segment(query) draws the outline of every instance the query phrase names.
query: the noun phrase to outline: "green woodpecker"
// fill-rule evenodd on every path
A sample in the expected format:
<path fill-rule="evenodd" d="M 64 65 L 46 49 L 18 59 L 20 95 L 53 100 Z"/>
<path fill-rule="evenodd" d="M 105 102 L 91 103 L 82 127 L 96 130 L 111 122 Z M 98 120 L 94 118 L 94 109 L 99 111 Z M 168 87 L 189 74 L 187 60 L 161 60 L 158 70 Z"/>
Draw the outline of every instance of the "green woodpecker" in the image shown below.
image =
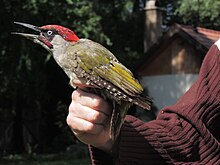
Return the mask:
<path fill-rule="evenodd" d="M 37 32 L 39 34 L 16 33 L 18 32 L 12 33 L 23 36 L 42 46 L 52 54 L 57 63 L 64 71 L 70 79 L 70 85 L 74 88 L 78 87 L 84 90 L 96 93 L 112 104 L 113 110 L 110 123 L 110 136 L 113 141 L 114 142 L 118 136 L 126 114 L 129 108 L 133 103 L 145 109 L 150 110 L 151 98 L 145 96 L 141 96 L 143 89 L 142 87 L 134 77 L 130 70 L 129 70 L 122 64 L 118 60 L 111 52 L 101 45 L 88 39 L 79 39 L 71 29 L 57 25 L 48 25 L 39 27 L 24 23 L 16 22 L 15 23 L 31 29 Z"/>

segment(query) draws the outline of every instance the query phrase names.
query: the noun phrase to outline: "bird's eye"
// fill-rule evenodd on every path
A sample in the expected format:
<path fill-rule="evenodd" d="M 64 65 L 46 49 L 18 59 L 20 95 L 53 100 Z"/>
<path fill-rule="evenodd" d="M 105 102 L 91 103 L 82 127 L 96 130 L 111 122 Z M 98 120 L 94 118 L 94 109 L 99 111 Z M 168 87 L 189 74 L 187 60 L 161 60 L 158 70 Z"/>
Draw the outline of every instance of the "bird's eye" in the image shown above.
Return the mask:
<path fill-rule="evenodd" d="M 49 36 L 53 34 L 54 33 L 50 30 L 48 31 L 47 32 L 48 37 Z"/>

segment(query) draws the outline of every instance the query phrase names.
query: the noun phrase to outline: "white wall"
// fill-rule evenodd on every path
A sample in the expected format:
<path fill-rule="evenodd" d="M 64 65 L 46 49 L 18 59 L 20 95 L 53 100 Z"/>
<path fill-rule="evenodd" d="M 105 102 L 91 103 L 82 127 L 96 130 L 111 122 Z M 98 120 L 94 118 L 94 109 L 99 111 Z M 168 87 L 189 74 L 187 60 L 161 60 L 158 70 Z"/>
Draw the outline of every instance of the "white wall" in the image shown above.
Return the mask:
<path fill-rule="evenodd" d="M 145 89 L 146 87 L 148 91 L 150 96 L 153 97 L 155 106 L 160 110 L 161 109 L 166 106 L 174 104 L 191 86 L 196 79 L 198 75 L 196 74 L 177 74 L 175 75 L 170 75 L 152 76 L 148 76 L 142 77 L 141 82 L 141 83 Z"/>

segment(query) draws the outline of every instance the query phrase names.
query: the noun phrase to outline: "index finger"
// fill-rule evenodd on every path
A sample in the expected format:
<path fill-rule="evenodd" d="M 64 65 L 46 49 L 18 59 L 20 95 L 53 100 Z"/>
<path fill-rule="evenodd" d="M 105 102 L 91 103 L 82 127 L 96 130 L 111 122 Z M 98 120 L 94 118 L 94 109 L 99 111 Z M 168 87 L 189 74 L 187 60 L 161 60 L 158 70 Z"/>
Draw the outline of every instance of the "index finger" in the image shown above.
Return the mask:
<path fill-rule="evenodd" d="M 100 111 L 106 114 L 106 115 L 110 115 L 111 113 L 111 108 L 110 104 L 101 97 L 95 94 L 83 91 L 79 89 L 75 90 L 72 94 L 72 100 L 74 100 L 84 106 L 85 106 L 89 107 L 98 111 Z"/>

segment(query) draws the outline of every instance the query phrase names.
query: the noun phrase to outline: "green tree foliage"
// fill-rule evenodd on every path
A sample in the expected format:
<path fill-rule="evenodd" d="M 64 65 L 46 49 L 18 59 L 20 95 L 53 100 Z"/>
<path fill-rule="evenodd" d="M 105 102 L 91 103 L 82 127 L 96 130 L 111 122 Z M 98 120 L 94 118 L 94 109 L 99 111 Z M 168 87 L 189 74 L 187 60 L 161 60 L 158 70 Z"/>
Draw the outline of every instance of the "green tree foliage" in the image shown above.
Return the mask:
<path fill-rule="evenodd" d="M 187 23 L 192 24 L 196 26 L 201 26 L 205 27 L 218 28 L 219 30 L 220 21 L 219 16 L 220 18 L 220 11 L 219 13 L 220 5 L 220 1 L 218 0 L 182 0 L 180 1 L 179 2 L 179 6 L 177 10 L 176 11 L 179 16 L 182 17 L 184 23 Z"/>
<path fill-rule="evenodd" d="M 219 10 L 220 6 L 220 1 L 218 0 L 179 0 L 175 1 L 171 0 L 164 0 L 160 2 L 162 5 L 167 11 L 165 14 L 165 24 L 169 25 L 175 22 L 179 23 L 192 25 L 195 26 L 207 27 L 208 28 L 220 30 L 220 18 L 219 20 L 220 14 Z"/>

